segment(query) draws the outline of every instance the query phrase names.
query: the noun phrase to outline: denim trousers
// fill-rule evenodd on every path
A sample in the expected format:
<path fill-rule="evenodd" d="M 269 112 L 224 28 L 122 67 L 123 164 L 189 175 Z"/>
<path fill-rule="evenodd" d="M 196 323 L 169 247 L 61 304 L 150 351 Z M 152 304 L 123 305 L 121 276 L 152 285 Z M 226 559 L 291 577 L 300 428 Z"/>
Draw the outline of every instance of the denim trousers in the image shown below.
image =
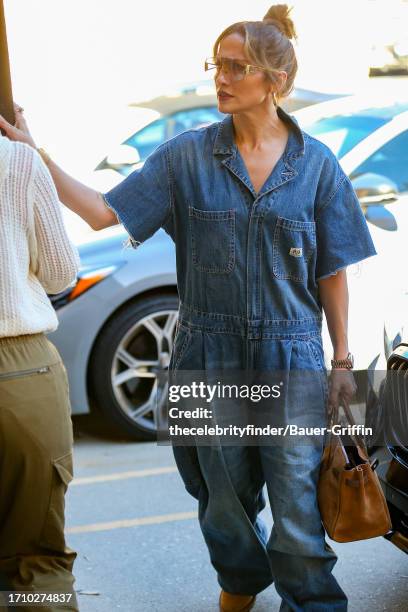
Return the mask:
<path fill-rule="evenodd" d="M 198 500 L 200 527 L 221 587 L 230 594 L 257 594 L 273 583 L 282 600 L 280 610 L 300 612 L 347 610 L 347 597 L 331 572 L 338 558 L 326 540 L 317 502 L 317 484 L 324 441 L 321 436 L 305 443 L 290 439 L 279 443 L 243 444 L 228 443 L 219 440 L 208 445 L 173 445 L 174 456 L 188 492 Z M 293 423 L 325 426 L 325 402 L 327 391 L 321 335 L 317 332 L 267 333 L 271 337 L 249 340 L 237 334 L 213 333 L 194 325 L 194 317 L 184 317 L 181 312 L 170 367 L 173 373 L 187 368 L 193 371 L 232 370 L 239 372 L 249 368 L 257 372 L 279 372 L 279 376 L 300 374 L 299 383 L 283 404 L 283 413 Z M 273 527 L 270 535 L 259 514 L 265 507 L 264 488 L 265 484 L 273 519 Z"/>

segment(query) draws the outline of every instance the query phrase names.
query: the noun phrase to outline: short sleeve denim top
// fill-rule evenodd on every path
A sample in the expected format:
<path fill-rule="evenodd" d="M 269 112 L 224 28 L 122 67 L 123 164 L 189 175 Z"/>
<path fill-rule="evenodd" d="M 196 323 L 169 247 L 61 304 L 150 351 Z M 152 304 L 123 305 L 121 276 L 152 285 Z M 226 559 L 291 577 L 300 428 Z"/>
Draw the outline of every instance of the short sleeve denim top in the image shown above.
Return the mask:
<path fill-rule="evenodd" d="M 134 172 L 104 196 L 107 203 L 116 213 L 136 246 L 151 236 L 162 226 L 173 239 L 176 247 L 177 274 L 181 316 L 198 326 L 209 330 L 242 333 L 251 337 L 270 337 L 276 332 L 290 329 L 307 332 L 321 329 L 322 313 L 317 281 L 376 253 L 361 207 L 349 179 L 328 147 L 301 130 L 295 118 L 278 107 L 278 115 L 290 127 L 286 149 L 258 194 L 254 190 L 244 163 L 235 143 L 232 116 L 228 115 L 220 122 L 202 128 L 189 130 L 160 145 L 146 161 L 142 169 Z"/>

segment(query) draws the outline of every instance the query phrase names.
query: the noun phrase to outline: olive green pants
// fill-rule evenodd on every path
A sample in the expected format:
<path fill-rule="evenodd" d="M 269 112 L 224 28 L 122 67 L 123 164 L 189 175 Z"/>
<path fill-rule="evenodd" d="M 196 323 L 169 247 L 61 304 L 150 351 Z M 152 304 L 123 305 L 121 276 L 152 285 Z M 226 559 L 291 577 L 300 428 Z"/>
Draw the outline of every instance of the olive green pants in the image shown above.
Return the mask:
<path fill-rule="evenodd" d="M 52 603 L 15 608 L 24 611 L 78 610 L 73 585 L 72 567 L 77 554 L 66 546 L 64 534 L 64 495 L 73 476 L 72 453 L 73 438 L 67 375 L 58 352 L 42 333 L 11 338 L 0 338 L 0 583 L 4 589 L 20 592 L 71 594 L 70 602 L 63 605 Z M 7 610 L 4 593 L 0 610 Z"/>

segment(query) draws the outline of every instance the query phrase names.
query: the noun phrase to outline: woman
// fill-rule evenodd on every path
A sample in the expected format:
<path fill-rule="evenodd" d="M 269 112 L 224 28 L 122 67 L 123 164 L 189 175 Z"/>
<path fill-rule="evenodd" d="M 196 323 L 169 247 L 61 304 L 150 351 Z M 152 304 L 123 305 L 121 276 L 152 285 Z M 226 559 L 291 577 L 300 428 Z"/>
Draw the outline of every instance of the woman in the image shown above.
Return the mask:
<path fill-rule="evenodd" d="M 163 226 L 176 243 L 178 288 L 180 299 L 179 317 L 170 370 L 309 370 L 325 374 L 321 335 L 322 313 L 324 308 L 334 350 L 330 391 L 321 385 L 312 395 L 322 427 L 327 422 L 324 407 L 327 391 L 330 410 L 342 396 L 351 399 L 355 389 L 347 338 L 348 299 L 345 267 L 376 253 L 353 187 L 329 149 L 302 131 L 295 120 L 281 109 L 277 100 L 291 91 L 297 67 L 292 41 L 296 33 L 286 5 L 273 6 L 262 21 L 233 24 L 218 37 L 208 69 L 214 66 L 219 109 L 228 115 L 222 122 L 184 133 L 159 146 L 140 169 L 104 196 L 67 176 L 53 161 L 48 160 L 61 200 L 97 230 L 113 224 L 120 219 L 136 247 Z M 273 582 L 283 601 L 280 610 L 347 610 L 347 597 L 331 573 L 337 557 L 325 540 L 316 498 L 316 487 L 323 445 L 278 445 L 250 448 L 243 446 L 174 446 L 175 458 L 187 490 L 199 500 L 200 525 L 221 586 L 220 609 L 226 611 L 250 610 L 257 594 Z M 257 513 L 264 507 L 261 487 L 266 483 L 275 525 L 269 540 Z M 11 138 L 23 139 L 35 146 L 20 116 L 20 130 L 1 122 Z M 305 411 L 309 396 L 303 395 Z"/>
<path fill-rule="evenodd" d="M 57 350 L 44 335 L 56 329 L 59 321 L 46 293 L 58 293 L 75 281 L 79 263 L 77 251 L 68 239 L 63 223 L 57 194 L 49 172 L 37 152 L 25 144 L 14 142 L 0 135 L 0 483 L 0 580 L 11 591 L 59 594 L 62 607 L 58 608 L 48 598 L 39 610 L 77 610 L 73 588 L 72 568 L 76 553 L 66 546 L 64 536 L 64 497 L 67 486 L 72 477 L 72 428 L 66 371 Z"/>

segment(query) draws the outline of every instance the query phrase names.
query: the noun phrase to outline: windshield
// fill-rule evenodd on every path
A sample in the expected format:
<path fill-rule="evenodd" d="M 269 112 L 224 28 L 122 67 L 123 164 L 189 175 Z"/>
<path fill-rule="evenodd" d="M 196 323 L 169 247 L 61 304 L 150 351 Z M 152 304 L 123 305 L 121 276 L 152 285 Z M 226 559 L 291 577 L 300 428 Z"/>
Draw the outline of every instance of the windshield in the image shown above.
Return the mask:
<path fill-rule="evenodd" d="M 124 144 L 134 147 L 138 152 L 141 162 L 144 162 L 149 155 L 162 143 L 166 140 L 186 130 L 206 125 L 223 119 L 225 115 L 219 112 L 216 106 L 212 107 L 202 107 L 186 109 L 166 116 L 154 121 L 127 139 Z"/>
<path fill-rule="evenodd" d="M 378 117 L 355 115 L 340 115 L 332 117 L 323 118 L 309 125 L 301 127 L 307 133 L 321 141 L 328 146 L 339 159 L 343 157 L 348 152 L 371 133 L 389 121 L 392 117 Z"/>
<path fill-rule="evenodd" d="M 134 134 L 126 140 L 122 143 L 134 147 L 137 151 L 140 157 L 140 161 L 144 161 L 166 138 L 166 118 L 161 118 L 152 122 L 142 129 Z"/>

